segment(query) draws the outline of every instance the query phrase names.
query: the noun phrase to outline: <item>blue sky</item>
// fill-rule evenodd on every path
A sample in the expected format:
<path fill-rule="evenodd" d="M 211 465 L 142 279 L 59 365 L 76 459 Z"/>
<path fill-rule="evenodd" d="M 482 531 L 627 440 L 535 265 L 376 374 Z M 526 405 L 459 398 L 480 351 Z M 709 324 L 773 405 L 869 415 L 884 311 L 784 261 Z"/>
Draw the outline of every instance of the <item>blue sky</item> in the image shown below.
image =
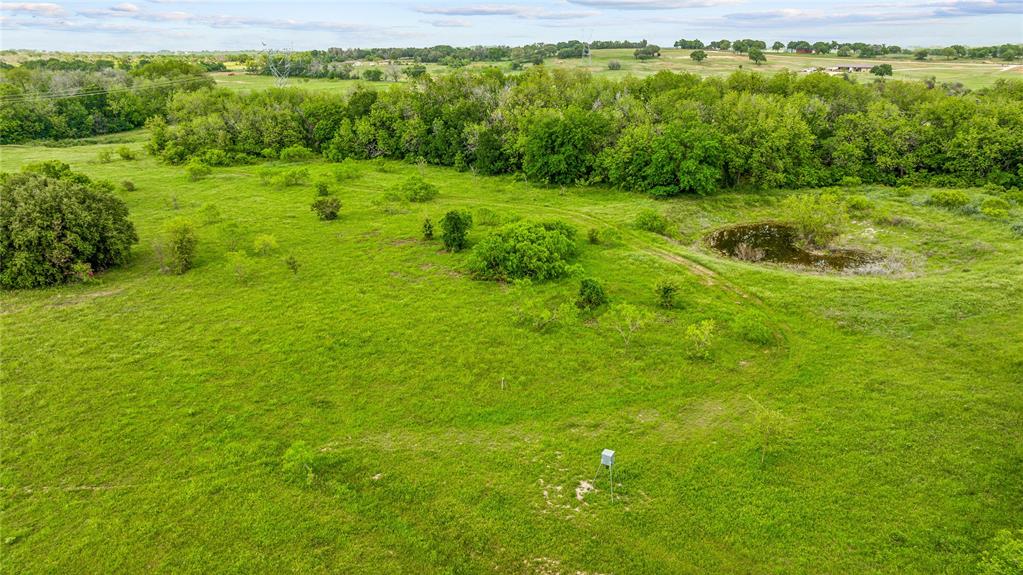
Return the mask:
<path fill-rule="evenodd" d="M 92 51 L 131 50 L 256 50 L 262 42 L 279 47 L 310 48 L 499 44 L 517 45 L 541 41 L 605 39 L 645 39 L 667 46 L 680 37 L 704 40 L 746 38 L 789 41 L 793 39 L 880 42 L 911 46 L 1023 43 L 1023 0 L 849 0 L 833 2 L 812 2 L 797 0 L 558 0 L 513 2 L 460 0 L 349 2 L 304 1 L 278 2 L 179 0 L 141 0 L 104 2 L 59 1 L 47 2 L 0 2 L 0 47 Z"/>

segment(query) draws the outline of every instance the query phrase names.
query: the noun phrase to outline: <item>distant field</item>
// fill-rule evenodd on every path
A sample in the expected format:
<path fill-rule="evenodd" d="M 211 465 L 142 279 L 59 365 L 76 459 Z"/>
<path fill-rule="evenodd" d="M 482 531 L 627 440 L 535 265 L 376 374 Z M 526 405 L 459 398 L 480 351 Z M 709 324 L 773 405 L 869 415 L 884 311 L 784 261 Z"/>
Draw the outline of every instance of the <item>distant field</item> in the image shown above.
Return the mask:
<path fill-rule="evenodd" d="M 367 89 L 385 89 L 394 84 L 390 82 L 372 82 L 361 80 L 346 80 L 307 78 L 290 78 L 287 85 L 317 92 L 328 92 L 349 93 L 360 87 Z M 242 92 L 248 92 L 276 87 L 276 78 L 269 76 L 247 74 L 240 72 L 221 72 L 211 74 L 219 86 Z"/>
<path fill-rule="evenodd" d="M 892 78 L 903 80 L 921 80 L 933 76 L 940 82 L 960 82 L 970 88 L 976 89 L 991 85 L 999 78 L 1023 79 L 1023 66 L 993 61 L 989 63 L 974 61 L 933 59 L 925 62 L 917 62 L 908 57 L 863 59 L 765 52 L 767 62 L 759 66 L 750 61 L 747 55 L 730 52 L 706 51 L 709 57 L 701 63 L 694 62 L 690 57 L 691 50 L 664 49 L 659 59 L 640 61 L 633 57 L 633 50 L 618 50 L 595 50 L 590 62 L 576 59 L 568 60 L 551 59 L 546 62 L 550 66 L 583 68 L 607 77 L 622 77 L 629 74 L 640 76 L 650 75 L 662 70 L 685 71 L 707 76 L 723 76 L 740 69 L 771 73 L 783 70 L 800 70 L 811 67 L 826 67 L 849 63 L 891 64 L 894 70 Z M 608 70 L 607 63 L 615 59 L 623 65 L 620 71 Z M 875 78 L 868 73 L 859 73 L 854 76 L 867 80 Z"/>

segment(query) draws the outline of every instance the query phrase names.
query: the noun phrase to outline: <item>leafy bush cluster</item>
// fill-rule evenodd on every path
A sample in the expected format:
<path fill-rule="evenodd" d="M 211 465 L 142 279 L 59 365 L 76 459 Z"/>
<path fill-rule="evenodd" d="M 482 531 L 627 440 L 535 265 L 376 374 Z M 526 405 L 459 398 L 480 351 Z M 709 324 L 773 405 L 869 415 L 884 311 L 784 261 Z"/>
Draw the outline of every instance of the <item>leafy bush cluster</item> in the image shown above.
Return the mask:
<path fill-rule="evenodd" d="M 849 218 L 846 204 L 835 195 L 827 193 L 788 196 L 783 202 L 782 207 L 785 219 L 793 224 L 804 241 L 811 245 L 820 246 L 826 246 L 848 228 Z"/>
<path fill-rule="evenodd" d="M 429 90 L 412 83 L 385 91 L 357 90 L 349 95 L 319 94 L 298 90 L 257 91 L 245 94 L 212 88 L 175 95 L 167 110 L 172 123 L 152 120 L 149 150 L 176 164 L 215 148 L 238 160 L 273 155 L 299 146 L 338 161 L 349 158 L 423 159 L 430 164 L 466 167 L 483 174 L 522 172 L 530 180 L 555 184 L 599 181 L 660 197 L 688 193 L 708 193 L 719 188 L 816 187 L 840 183 L 978 185 L 990 182 L 1004 186 L 1023 185 L 1023 91 L 1005 79 L 979 92 L 948 91 L 922 82 L 861 83 L 821 73 L 803 74 L 783 72 L 768 76 L 742 70 L 724 78 L 663 71 L 647 78 L 613 81 L 577 71 L 536 66 L 510 76 L 495 69 L 463 70 L 429 80 Z"/>
<path fill-rule="evenodd" d="M 441 222 L 442 234 L 442 238 L 445 248 L 450 251 L 455 252 L 465 249 L 468 245 L 468 233 L 473 224 L 472 214 L 466 210 L 453 210 L 446 213 Z"/>
<path fill-rule="evenodd" d="M 651 209 L 642 210 L 636 217 L 635 222 L 636 227 L 643 230 L 659 234 L 666 234 L 668 230 L 669 224 L 668 220 L 661 214 L 655 210 Z"/>
<path fill-rule="evenodd" d="M 931 194 L 928 200 L 928 204 L 947 209 L 958 209 L 970 204 L 970 198 L 966 193 L 959 190 L 941 190 Z"/>
<path fill-rule="evenodd" d="M 64 283 L 125 263 L 129 258 L 131 246 L 139 240 L 134 227 L 128 217 L 128 209 L 124 202 L 112 194 L 113 185 L 105 182 L 95 182 L 83 174 L 73 172 L 67 164 L 51 161 L 28 166 L 19 174 L 3 173 L 0 177 L 0 284 L 3 288 L 32 288 Z"/>
<path fill-rule="evenodd" d="M 414 175 L 409 177 L 398 186 L 398 191 L 401 197 L 411 202 L 427 202 L 433 200 L 440 193 L 437 187 L 418 175 Z"/>
<path fill-rule="evenodd" d="M 501 280 L 524 278 L 541 281 L 563 276 L 568 270 L 568 262 L 576 253 L 575 230 L 562 222 L 543 223 L 527 222 L 516 222 L 502 227 L 490 234 L 474 246 L 469 261 L 469 270 L 478 279 Z"/>
<path fill-rule="evenodd" d="M 163 230 L 163 236 L 153 245 L 162 271 L 166 273 L 182 274 L 193 267 L 198 243 L 198 237 L 194 226 L 188 219 L 178 218 L 167 223 Z"/>
<path fill-rule="evenodd" d="M 312 209 L 321 220 L 333 220 L 337 219 L 341 206 L 341 201 L 337 198 L 333 196 L 325 196 L 316 198 L 312 205 Z"/>

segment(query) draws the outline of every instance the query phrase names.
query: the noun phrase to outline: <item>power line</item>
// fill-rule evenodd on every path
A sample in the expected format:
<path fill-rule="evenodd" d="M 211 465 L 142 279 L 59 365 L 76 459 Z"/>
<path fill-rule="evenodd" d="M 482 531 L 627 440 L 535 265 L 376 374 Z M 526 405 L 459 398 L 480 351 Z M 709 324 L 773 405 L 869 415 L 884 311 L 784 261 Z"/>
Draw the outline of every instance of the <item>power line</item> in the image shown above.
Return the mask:
<path fill-rule="evenodd" d="M 73 92 L 78 88 L 73 88 L 60 92 L 35 92 L 0 96 L 0 103 L 17 103 L 34 100 L 57 100 L 124 92 L 137 91 L 149 88 L 157 88 L 168 87 L 179 84 L 194 82 L 197 78 L 180 78 L 150 82 L 146 84 L 106 88 L 94 88 L 79 92 Z"/>

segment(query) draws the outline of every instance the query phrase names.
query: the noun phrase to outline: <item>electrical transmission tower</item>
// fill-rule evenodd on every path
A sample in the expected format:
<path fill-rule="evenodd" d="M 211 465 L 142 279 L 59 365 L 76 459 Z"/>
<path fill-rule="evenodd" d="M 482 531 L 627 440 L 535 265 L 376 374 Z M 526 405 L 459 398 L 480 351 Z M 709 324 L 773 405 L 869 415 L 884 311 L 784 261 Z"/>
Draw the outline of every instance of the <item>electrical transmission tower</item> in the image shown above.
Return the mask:
<path fill-rule="evenodd" d="M 277 87 L 283 87 L 287 85 L 291 67 L 291 58 L 292 52 L 291 48 L 281 49 L 275 49 L 269 47 L 263 42 L 263 53 L 266 55 L 268 68 L 276 80 Z"/>

